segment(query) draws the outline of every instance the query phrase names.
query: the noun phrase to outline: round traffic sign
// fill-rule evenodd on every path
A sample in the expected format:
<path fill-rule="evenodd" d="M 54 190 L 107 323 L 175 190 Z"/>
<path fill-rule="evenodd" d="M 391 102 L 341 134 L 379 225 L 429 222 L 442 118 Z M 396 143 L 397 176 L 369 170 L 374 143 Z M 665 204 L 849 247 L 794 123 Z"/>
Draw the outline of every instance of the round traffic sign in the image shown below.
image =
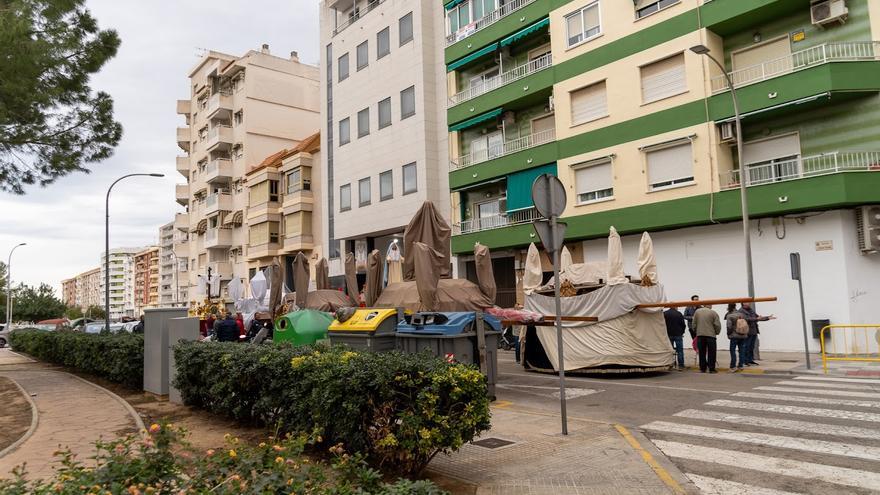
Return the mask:
<path fill-rule="evenodd" d="M 548 218 L 552 216 L 560 216 L 564 212 L 567 200 L 565 188 L 559 179 L 555 176 L 548 174 L 542 174 L 535 179 L 532 188 L 532 199 L 536 209 L 543 217 Z"/>

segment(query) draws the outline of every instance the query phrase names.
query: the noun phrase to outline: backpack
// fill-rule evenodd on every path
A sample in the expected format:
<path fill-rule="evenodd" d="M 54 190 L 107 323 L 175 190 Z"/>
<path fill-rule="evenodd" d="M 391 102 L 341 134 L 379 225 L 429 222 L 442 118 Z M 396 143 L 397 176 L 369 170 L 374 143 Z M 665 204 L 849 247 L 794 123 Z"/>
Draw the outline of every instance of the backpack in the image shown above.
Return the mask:
<path fill-rule="evenodd" d="M 739 337 L 747 337 L 749 333 L 749 328 L 748 321 L 741 317 L 736 320 L 734 331 L 735 335 Z"/>

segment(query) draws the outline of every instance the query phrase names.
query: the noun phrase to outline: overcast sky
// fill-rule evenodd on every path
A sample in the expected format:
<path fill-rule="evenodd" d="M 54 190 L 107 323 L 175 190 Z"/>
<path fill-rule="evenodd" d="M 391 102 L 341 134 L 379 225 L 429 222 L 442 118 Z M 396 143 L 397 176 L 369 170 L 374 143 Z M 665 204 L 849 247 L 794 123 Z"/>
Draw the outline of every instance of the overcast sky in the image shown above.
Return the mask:
<path fill-rule="evenodd" d="M 318 64 L 318 0 L 214 0 L 207 2 L 172 0 L 87 0 L 86 4 L 103 28 L 117 29 L 123 43 L 118 53 L 93 80 L 92 88 L 108 92 L 115 101 L 115 117 L 124 126 L 124 136 L 113 157 L 91 167 L 92 173 L 70 175 L 47 187 L 30 187 L 24 197 L 0 192 L 0 257 L 5 263 L 11 247 L 23 241 L 29 245 L 17 249 L 12 260 L 12 275 L 15 283 L 50 283 L 60 293 L 60 281 L 97 266 L 104 247 L 104 200 L 107 187 L 120 175 L 144 172 L 165 174 L 165 178 L 129 178 L 115 186 L 111 198 L 111 248 L 157 244 L 159 226 L 171 221 L 175 212 L 184 211 L 175 201 L 174 185 L 185 181 L 175 168 L 175 157 L 182 152 L 176 145 L 175 127 L 184 125 L 183 116 L 175 115 L 175 100 L 189 98 L 187 75 L 198 61 L 197 54 L 203 48 L 239 55 L 268 43 L 272 52 L 286 58 L 295 49 L 304 63 Z"/>

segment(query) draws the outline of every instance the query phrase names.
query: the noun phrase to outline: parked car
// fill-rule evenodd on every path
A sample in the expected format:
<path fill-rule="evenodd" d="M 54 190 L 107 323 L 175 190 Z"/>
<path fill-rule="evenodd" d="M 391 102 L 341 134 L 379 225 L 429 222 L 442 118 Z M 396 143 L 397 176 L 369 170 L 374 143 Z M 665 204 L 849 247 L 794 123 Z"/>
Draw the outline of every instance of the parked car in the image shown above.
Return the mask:
<path fill-rule="evenodd" d="M 83 328 L 83 332 L 91 334 L 96 334 L 100 333 L 105 330 L 106 323 L 103 321 L 94 321 L 96 322 L 87 323 Z M 110 329 L 111 333 L 117 333 L 121 331 L 130 331 L 125 328 L 126 324 L 125 323 L 111 322 L 110 325 Z"/>
<path fill-rule="evenodd" d="M 12 331 L 6 331 L 5 329 L 5 325 L 1 325 L 3 326 L 0 326 L 0 348 L 3 348 L 7 346 L 9 341 L 9 335 Z"/>

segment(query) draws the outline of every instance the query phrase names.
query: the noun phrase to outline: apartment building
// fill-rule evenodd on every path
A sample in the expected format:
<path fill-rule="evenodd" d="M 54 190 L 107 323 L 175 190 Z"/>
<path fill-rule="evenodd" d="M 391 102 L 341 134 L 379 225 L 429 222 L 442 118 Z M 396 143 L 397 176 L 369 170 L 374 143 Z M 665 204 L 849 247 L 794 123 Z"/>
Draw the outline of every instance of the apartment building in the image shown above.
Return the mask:
<path fill-rule="evenodd" d="M 176 286 L 176 268 L 174 260 L 174 248 L 175 232 L 176 232 L 173 221 L 159 227 L 159 304 L 162 306 L 170 306 L 176 301 L 178 296 L 175 294 Z"/>
<path fill-rule="evenodd" d="M 69 307 L 78 307 L 76 290 L 77 280 L 75 276 L 74 278 L 62 280 L 61 282 L 62 286 L 62 302 Z"/>
<path fill-rule="evenodd" d="M 287 58 L 271 55 L 267 44 L 258 51 L 250 51 L 239 57 L 212 51 L 207 52 L 189 74 L 191 94 L 189 99 L 177 101 L 178 113 L 185 116 L 186 126 L 177 129 L 178 146 L 187 153 L 177 158 L 177 169 L 188 181 L 177 186 L 176 199 L 187 211 L 176 215 L 173 228 L 186 235 L 174 242 L 173 249 L 179 260 L 180 292 L 183 300 L 189 301 L 201 296 L 194 293 L 199 276 L 220 276 L 222 288 L 234 277 L 247 277 L 246 251 L 248 231 L 244 215 L 247 209 L 248 195 L 245 186 L 245 172 L 268 156 L 281 150 L 294 148 L 319 127 L 318 68 L 301 62 L 294 51 Z"/>
<path fill-rule="evenodd" d="M 96 306 L 100 305 L 102 300 L 101 293 L 101 271 L 98 267 L 94 269 L 81 273 L 69 279 L 62 281 L 62 299 L 65 304 L 70 307 L 78 307 L 84 310 L 91 306 Z"/>
<path fill-rule="evenodd" d="M 449 178 L 454 216 L 453 248 L 469 276 L 473 269 L 466 255 L 477 241 L 492 247 L 500 295 L 515 293 L 526 245 L 539 241 L 530 222 L 537 218 L 529 189 L 536 175 L 550 173 L 558 176 L 567 189 L 566 240 L 576 260 L 604 260 L 609 226 L 622 232 L 628 273 L 635 273 L 639 233 L 652 232 L 661 279 L 670 298 L 747 296 L 739 186 L 744 180 L 752 220 L 749 226 L 757 294 L 778 297 L 781 303 L 761 305 L 760 311 L 780 318 L 762 325 L 762 349 L 797 350 L 802 344 L 798 290 L 789 273 L 789 253 L 801 253 L 807 318 L 843 323 L 865 323 L 880 319 L 880 314 L 870 295 L 880 293 L 880 194 L 880 3 L 873 0 L 713 0 L 569 0 L 459 0 L 446 3 L 445 64 L 448 72 Z M 737 156 L 733 105 L 726 75 L 708 57 L 689 48 L 703 45 L 718 59 L 733 82 L 742 116 L 743 157 Z M 818 349 L 818 338 L 810 338 L 810 347 Z"/>
<path fill-rule="evenodd" d="M 143 314 L 143 309 L 159 307 L 160 277 L 160 247 L 156 246 L 152 246 L 144 249 L 134 255 L 134 314 L 136 318 Z"/>
<path fill-rule="evenodd" d="M 117 248 L 110 250 L 109 261 L 110 319 L 115 320 L 125 317 L 135 317 L 135 256 L 145 248 Z M 99 277 L 99 291 L 100 296 L 99 303 L 103 308 L 105 304 L 105 271 L 106 255 L 102 253 Z"/>
<path fill-rule="evenodd" d="M 290 150 L 283 150 L 268 157 L 261 163 L 246 173 L 246 185 L 248 192 L 247 224 L 248 228 L 247 256 L 249 275 L 269 265 L 275 257 L 280 257 L 286 265 L 287 285 L 291 290 L 295 290 L 293 283 L 293 260 L 297 253 L 303 252 L 314 263 L 323 255 L 321 219 L 325 208 L 322 202 L 324 189 L 318 168 L 320 164 L 320 133 L 315 133 Z"/>
<path fill-rule="evenodd" d="M 373 249 L 386 250 L 395 238 L 399 238 L 414 213 L 425 200 L 433 201 L 442 212 L 448 212 L 447 133 L 443 126 L 446 84 L 442 61 L 444 20 L 442 6 L 436 0 L 324 0 L 320 6 L 321 66 L 321 170 L 325 189 L 326 225 L 323 233 L 332 276 L 342 275 L 341 253 L 353 251 L 362 270 L 365 266 L 367 254 Z"/>

